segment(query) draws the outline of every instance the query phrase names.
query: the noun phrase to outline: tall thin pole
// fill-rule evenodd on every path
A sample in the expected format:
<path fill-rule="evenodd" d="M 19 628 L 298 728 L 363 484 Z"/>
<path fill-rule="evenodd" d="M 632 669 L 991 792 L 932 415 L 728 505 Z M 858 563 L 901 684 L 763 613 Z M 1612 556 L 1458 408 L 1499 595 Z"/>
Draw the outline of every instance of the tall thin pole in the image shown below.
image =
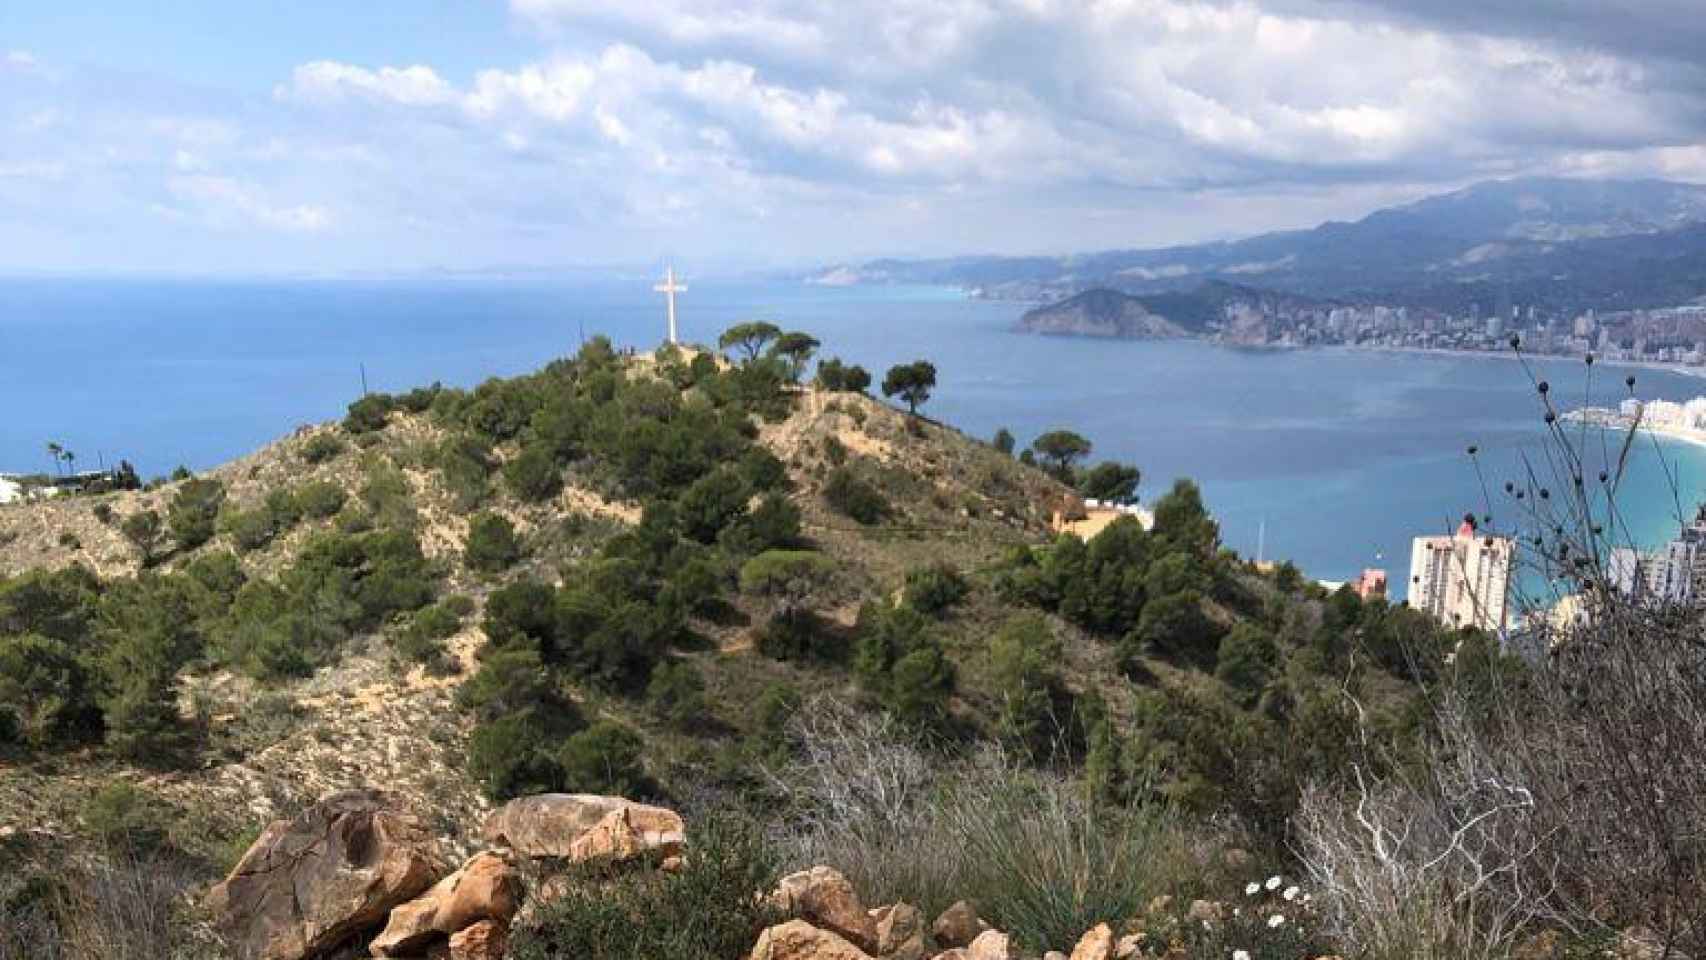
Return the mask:
<path fill-rule="evenodd" d="M 1260 520 L 1259 525 L 1258 553 L 1257 560 L 1258 565 L 1262 563 L 1264 559 L 1265 545 L 1265 517 Z"/>
<path fill-rule="evenodd" d="M 360 364 L 360 371 L 362 391 L 363 398 L 369 394 L 368 382 L 364 362 Z"/>

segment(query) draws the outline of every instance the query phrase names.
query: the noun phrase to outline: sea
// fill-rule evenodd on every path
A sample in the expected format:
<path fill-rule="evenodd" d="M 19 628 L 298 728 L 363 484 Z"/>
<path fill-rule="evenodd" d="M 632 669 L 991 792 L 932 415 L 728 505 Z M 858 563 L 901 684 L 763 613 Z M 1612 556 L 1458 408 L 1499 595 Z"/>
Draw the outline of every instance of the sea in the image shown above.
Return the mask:
<path fill-rule="evenodd" d="M 1538 379 L 1561 407 L 1615 403 L 1629 394 L 1682 401 L 1706 392 L 1706 381 L 1684 373 L 1549 359 L 1520 363 L 1507 356 L 1381 352 L 1347 349 L 1236 349 L 1192 341 L 1124 341 L 1027 335 L 1014 328 L 1026 304 L 977 300 L 951 289 L 691 280 L 679 303 L 682 339 L 708 343 L 734 321 L 761 319 L 818 336 L 825 354 L 862 364 L 878 377 L 890 364 L 928 358 L 940 379 L 924 413 L 981 438 L 1008 427 L 1023 444 L 1047 429 L 1074 429 L 1094 442 L 1094 457 L 1134 462 L 1143 472 L 1140 499 L 1151 502 L 1182 476 L 1197 481 L 1228 545 L 1247 556 L 1294 562 L 1311 578 L 1338 581 L 1380 566 L 1402 596 L 1412 537 L 1451 531 L 1466 512 L 1508 524 L 1519 506 L 1503 493 L 1503 483 L 1550 472 Z M 602 333 L 620 346 L 650 349 L 665 335 L 664 305 L 645 276 L 563 282 L 466 277 L 263 281 L 0 279 L 0 472 L 50 472 L 49 441 L 73 450 L 79 470 L 128 459 L 146 476 L 217 465 L 305 424 L 336 418 L 363 389 L 395 391 L 435 381 L 462 386 L 533 370 Z M 1706 495 L 1706 448 L 1643 438 L 1630 453 L 1618 505 L 1629 538 L 1645 546 L 1663 542 Z M 1595 467 L 1608 441 L 1591 430 L 1580 437 Z"/>

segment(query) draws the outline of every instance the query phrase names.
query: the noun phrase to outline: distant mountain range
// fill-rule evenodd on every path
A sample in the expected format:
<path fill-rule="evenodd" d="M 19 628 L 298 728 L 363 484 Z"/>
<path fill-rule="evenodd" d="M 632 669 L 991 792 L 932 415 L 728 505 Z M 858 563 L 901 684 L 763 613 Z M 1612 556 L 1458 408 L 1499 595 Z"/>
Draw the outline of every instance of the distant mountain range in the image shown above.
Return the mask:
<path fill-rule="evenodd" d="M 927 260 L 883 260 L 831 268 L 810 279 L 824 283 L 923 283 L 961 286 L 987 297 L 1052 302 L 1100 287 L 1137 295 L 1194 294 L 1215 283 L 1297 296 L 1432 308 L 1454 313 L 1507 301 L 1557 311 L 1626 309 L 1688 303 L 1706 295 L 1706 187 L 1654 180 L 1617 181 L 1533 178 L 1489 182 L 1374 213 L 1356 222 L 1328 222 L 1312 229 L 1271 233 L 1235 241 L 1146 250 L 1120 250 L 1056 257 L 962 257 Z M 1193 310 L 1217 299 L 1211 286 L 1207 297 L 1191 296 Z"/>

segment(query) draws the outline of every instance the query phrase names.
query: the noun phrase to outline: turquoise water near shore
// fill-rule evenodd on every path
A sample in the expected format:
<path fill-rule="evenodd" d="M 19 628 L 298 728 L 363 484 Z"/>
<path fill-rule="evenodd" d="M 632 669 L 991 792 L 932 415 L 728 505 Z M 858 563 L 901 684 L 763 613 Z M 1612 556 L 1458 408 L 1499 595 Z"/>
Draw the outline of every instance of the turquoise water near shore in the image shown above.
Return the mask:
<path fill-rule="evenodd" d="M 1253 556 L 1264 523 L 1267 557 L 1293 559 L 1313 577 L 1343 580 L 1367 565 L 1385 566 L 1400 586 L 1407 575 L 1409 538 L 1450 529 L 1466 510 L 1504 518 L 1503 480 L 1519 475 L 1522 456 L 1541 457 L 1541 406 L 1523 368 L 1506 358 L 1342 351 L 1236 350 L 1194 342 L 1137 342 L 1035 337 L 1012 331 L 1024 305 L 977 301 L 940 289 L 691 283 L 680 304 L 684 339 L 708 341 L 736 319 L 760 318 L 808 330 L 832 353 L 880 371 L 892 363 L 927 357 L 939 367 L 940 385 L 926 412 L 980 437 L 1006 425 L 1024 442 L 1046 429 L 1070 426 L 1094 440 L 1097 455 L 1136 462 L 1145 472 L 1141 495 L 1150 500 L 1180 475 L 1198 480 L 1230 546 Z M 644 350 L 661 340 L 664 312 L 645 277 L 575 287 L 478 281 L 250 283 L 0 280 L 0 471 L 49 470 L 45 443 L 61 441 L 78 453 L 80 466 L 127 456 L 149 475 L 181 463 L 204 468 L 246 452 L 304 423 L 335 418 L 360 390 L 363 365 L 373 390 L 397 390 L 436 380 L 462 385 L 530 370 L 577 347 L 584 330 Z M 1630 533 L 1643 544 L 1661 541 L 1706 492 L 1706 448 L 1643 440 L 1637 447 L 1622 500 Z M 1641 397 L 1683 400 L 1706 391 L 1706 381 L 1673 372 L 1596 367 L 1588 394 L 1580 361 L 1539 361 L 1535 366 L 1563 406 L 1616 403 L 1631 372 Z M 1465 449 L 1477 444 L 1490 504 Z"/>

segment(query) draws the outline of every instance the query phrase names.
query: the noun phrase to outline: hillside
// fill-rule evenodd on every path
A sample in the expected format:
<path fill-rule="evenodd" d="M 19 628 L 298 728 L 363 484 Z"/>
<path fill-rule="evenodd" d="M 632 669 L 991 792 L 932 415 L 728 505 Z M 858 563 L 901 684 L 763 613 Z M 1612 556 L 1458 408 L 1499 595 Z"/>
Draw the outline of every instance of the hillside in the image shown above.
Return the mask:
<path fill-rule="evenodd" d="M 1418 730 L 1421 687 L 1442 680 L 1449 651 L 1486 650 L 1482 637 L 1443 634 L 1413 612 L 1309 587 L 1291 567 L 1262 572 L 1219 546 L 1217 528 L 1188 482 L 1153 504 L 1154 530 L 1121 518 L 1087 543 L 1049 528 L 1085 489 L 1116 499 L 1137 482 L 1129 466 L 1080 466 L 1089 445 L 1057 432 L 1015 459 L 1010 438 L 990 445 L 867 397 L 868 374 L 825 359 L 812 383 L 798 382 L 815 341 L 751 330 L 730 340 L 734 361 L 698 349 L 621 357 L 600 340 L 528 377 L 358 399 L 343 422 L 304 429 L 240 460 L 157 488 L 0 507 L 0 867 L 0 908 L 19 931 L 56 930 L 76 957 L 102 938 L 127 937 L 182 956 L 224 956 L 208 916 L 195 906 L 269 821 L 322 815 L 321 798 L 395 796 L 452 861 L 486 849 L 476 825 L 503 800 L 556 790 L 668 802 L 695 822 L 756 821 L 776 869 L 834 862 L 872 903 L 909 902 L 933 916 L 964 895 L 1034 955 L 1165 895 L 1190 898 L 1229 895 L 1250 870 L 1289 869 L 1285 833 L 1309 782 L 1333 780 L 1360 751 L 1353 727 L 1400 745 Z M 1045 922 L 996 860 L 965 856 L 968 823 L 1073 831 L 1078 820 L 1033 818 L 1083 807 L 1114 837 L 1139 827 L 1168 858 L 1103 906 L 1079 904 Z M 133 895 L 162 923 L 138 932 L 127 913 L 63 908 L 137 861 L 153 880 Z M 570 956 L 578 921 L 560 904 L 517 925 L 524 956 Z M 1298 930 L 1296 957 L 1325 952 L 1324 933 Z M 0 957 L 32 955 L 26 942 L 0 939 Z M 1083 868 L 1125 876 L 1123 855 Z"/>
<path fill-rule="evenodd" d="M 1327 222 L 1311 229 L 1270 233 L 1234 241 L 1146 250 L 1114 250 L 1055 257 L 972 257 L 917 261 L 886 260 L 841 269 L 843 276 L 871 283 L 925 283 L 961 286 L 995 298 L 1053 301 L 1102 286 L 1137 295 L 1193 290 L 1219 280 L 1300 296 L 1373 301 L 1458 312 L 1473 304 L 1490 305 L 1502 294 L 1560 312 L 1627 309 L 1686 303 L 1706 293 L 1706 187 L 1682 183 L 1533 178 L 1486 182 L 1402 206 L 1380 210 L 1354 222 Z"/>

